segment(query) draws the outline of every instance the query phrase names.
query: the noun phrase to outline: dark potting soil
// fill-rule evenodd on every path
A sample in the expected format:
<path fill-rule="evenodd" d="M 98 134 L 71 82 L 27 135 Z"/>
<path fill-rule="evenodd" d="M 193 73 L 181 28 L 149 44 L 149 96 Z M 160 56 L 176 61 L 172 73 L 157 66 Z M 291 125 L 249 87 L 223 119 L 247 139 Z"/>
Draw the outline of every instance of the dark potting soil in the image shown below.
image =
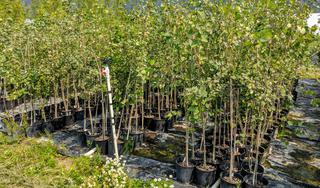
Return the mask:
<path fill-rule="evenodd" d="M 228 183 L 233 184 L 241 184 L 241 179 L 240 179 L 236 177 L 232 177 L 231 180 L 229 176 L 225 176 L 224 178 L 223 176 L 223 180 Z"/>
<path fill-rule="evenodd" d="M 104 138 L 101 134 L 101 136 L 99 136 L 96 138 L 94 139 L 97 141 L 105 141 L 109 139 L 109 137 L 108 136 L 104 136 Z"/>
<path fill-rule="evenodd" d="M 211 165 L 206 164 L 208 165 L 203 165 L 202 163 L 202 165 L 195 167 L 202 171 L 212 171 L 216 170 L 216 167 Z"/>
<path fill-rule="evenodd" d="M 188 166 L 186 162 L 178 162 L 177 164 L 182 167 L 186 167 L 186 168 L 190 167 L 194 167 L 195 166 L 191 163 L 193 162 L 188 162 Z"/>

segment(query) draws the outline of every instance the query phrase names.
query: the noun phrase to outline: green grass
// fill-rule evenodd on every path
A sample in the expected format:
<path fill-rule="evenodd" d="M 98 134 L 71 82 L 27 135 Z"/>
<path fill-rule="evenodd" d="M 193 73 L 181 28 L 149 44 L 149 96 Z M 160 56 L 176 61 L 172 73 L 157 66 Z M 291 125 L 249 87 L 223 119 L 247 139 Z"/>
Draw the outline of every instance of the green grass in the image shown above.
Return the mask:
<path fill-rule="evenodd" d="M 68 157 L 58 154 L 58 148 L 48 141 L 42 141 L 38 139 L 12 137 L 8 137 L 0 133 L 0 188 L 24 188 L 29 187 L 36 188 L 59 187 L 80 187 L 90 177 L 95 177 L 97 181 L 103 184 L 104 179 L 101 179 L 101 173 L 105 164 L 105 160 L 98 154 L 96 154 L 91 157 Z M 144 181 L 136 179 L 129 179 L 125 183 L 127 187 L 131 188 L 146 187 L 151 187 L 156 184 L 159 188 L 169 187 L 172 183 L 170 180 L 160 181 L 150 180 Z M 109 188 L 110 186 L 104 186 L 105 188 Z M 103 187 L 102 185 L 98 185 L 98 187 Z"/>
<path fill-rule="evenodd" d="M 311 65 L 307 67 L 304 66 L 300 68 L 299 69 L 298 71 L 300 78 L 307 79 L 315 79 L 320 80 L 320 67 L 313 65 Z"/>
<path fill-rule="evenodd" d="M 92 158 L 84 157 L 75 158 L 67 157 L 58 154 L 56 147 L 49 142 L 44 142 L 40 143 L 35 139 L 25 139 L 12 141 L 2 135 L 0 137 L 0 187 L 39 187 L 43 188 L 48 187 L 79 187 L 86 176 L 94 174 L 97 166 L 103 166 L 103 159 L 97 155 Z"/>

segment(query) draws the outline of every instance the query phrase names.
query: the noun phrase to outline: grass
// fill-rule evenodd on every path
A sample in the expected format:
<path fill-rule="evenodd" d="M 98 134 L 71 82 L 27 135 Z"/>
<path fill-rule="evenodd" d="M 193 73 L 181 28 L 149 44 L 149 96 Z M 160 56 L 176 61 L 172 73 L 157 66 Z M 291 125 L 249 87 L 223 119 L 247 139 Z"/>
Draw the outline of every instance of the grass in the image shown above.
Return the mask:
<path fill-rule="evenodd" d="M 311 65 L 307 67 L 306 66 L 300 67 L 298 71 L 300 78 L 307 79 L 315 79 L 320 80 L 320 68 L 319 66 Z"/>
<path fill-rule="evenodd" d="M 39 139 L 31 138 L 9 137 L 1 133 L 0 134 L 0 188 L 25 188 L 30 187 L 34 188 L 61 187 L 80 187 L 83 183 L 88 181 L 88 177 L 94 177 L 98 183 L 97 187 L 111 188 L 111 186 L 103 186 L 105 179 L 101 179 L 105 161 L 98 153 L 89 158 L 84 156 L 80 157 L 67 157 L 63 156 L 58 153 L 58 148 L 49 141 L 43 141 Z M 163 180 L 159 181 L 153 180 L 149 180 L 145 181 L 137 179 L 129 179 L 125 183 L 125 187 L 132 188 L 138 188 L 142 187 L 147 188 L 156 185 L 160 188 L 168 187 L 173 183 L 169 180 Z M 128 176 L 125 173 L 124 176 Z"/>
<path fill-rule="evenodd" d="M 39 143 L 37 139 L 8 140 L 1 134 L 0 139 L 0 188 L 11 187 L 39 187 L 43 188 L 48 187 L 79 187 L 87 175 L 91 175 L 94 173 L 96 167 L 103 164 L 102 158 L 98 156 L 94 156 L 93 158 L 83 157 L 76 158 L 66 157 L 58 154 L 57 149 L 54 145 L 49 142 L 43 142 Z"/>

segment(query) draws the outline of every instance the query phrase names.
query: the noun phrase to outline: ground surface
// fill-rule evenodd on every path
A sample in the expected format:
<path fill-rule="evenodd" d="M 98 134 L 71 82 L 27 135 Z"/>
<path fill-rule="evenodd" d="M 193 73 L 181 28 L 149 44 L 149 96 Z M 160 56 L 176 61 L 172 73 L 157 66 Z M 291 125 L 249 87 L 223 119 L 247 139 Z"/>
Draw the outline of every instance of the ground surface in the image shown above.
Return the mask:
<path fill-rule="evenodd" d="M 302 79 L 304 80 L 299 80 L 297 88 L 297 99 L 294 108 L 288 113 L 288 123 L 285 130 L 285 136 L 281 139 L 274 140 L 272 143 L 272 152 L 265 165 L 269 168 L 266 169 L 272 187 L 320 187 L 320 107 L 312 105 L 312 101 L 316 98 L 320 97 L 320 83 L 313 79 Z"/>

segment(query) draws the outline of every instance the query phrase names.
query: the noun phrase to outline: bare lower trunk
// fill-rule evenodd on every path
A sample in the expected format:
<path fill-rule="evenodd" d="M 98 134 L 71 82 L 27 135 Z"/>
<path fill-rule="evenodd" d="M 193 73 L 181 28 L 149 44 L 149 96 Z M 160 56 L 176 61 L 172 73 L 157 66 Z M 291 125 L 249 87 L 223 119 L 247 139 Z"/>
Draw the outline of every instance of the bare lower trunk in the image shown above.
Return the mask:
<path fill-rule="evenodd" d="M 65 91 L 63 90 L 65 90 L 63 81 L 61 81 L 61 92 L 64 105 L 65 113 L 68 113 L 68 103 L 65 95 Z"/>
<path fill-rule="evenodd" d="M 189 166 L 189 151 L 188 153 L 189 149 L 189 132 L 186 128 L 186 141 L 185 145 L 186 143 L 185 147 L 186 145 L 185 150 L 185 162 L 186 166 Z"/>
<path fill-rule="evenodd" d="M 54 114 L 54 118 L 58 118 L 58 104 L 57 100 L 58 96 L 58 87 L 55 83 L 54 88 L 54 107 L 55 105 Z"/>
<path fill-rule="evenodd" d="M 234 126 L 233 117 L 233 94 L 232 81 L 230 78 L 230 164 L 229 175 L 230 181 L 233 177 L 234 162 L 233 139 L 233 133 L 234 135 L 233 130 Z"/>
<path fill-rule="evenodd" d="M 90 122 L 91 130 L 91 134 L 94 134 L 93 120 L 92 116 L 91 107 L 90 100 L 91 102 L 90 94 L 89 97 L 88 104 L 89 114 Z"/>
<path fill-rule="evenodd" d="M 130 111 L 129 120 L 128 124 L 127 137 L 127 141 L 129 139 L 129 135 L 131 131 L 131 128 L 132 116 L 134 108 L 134 105 L 132 105 Z"/>

